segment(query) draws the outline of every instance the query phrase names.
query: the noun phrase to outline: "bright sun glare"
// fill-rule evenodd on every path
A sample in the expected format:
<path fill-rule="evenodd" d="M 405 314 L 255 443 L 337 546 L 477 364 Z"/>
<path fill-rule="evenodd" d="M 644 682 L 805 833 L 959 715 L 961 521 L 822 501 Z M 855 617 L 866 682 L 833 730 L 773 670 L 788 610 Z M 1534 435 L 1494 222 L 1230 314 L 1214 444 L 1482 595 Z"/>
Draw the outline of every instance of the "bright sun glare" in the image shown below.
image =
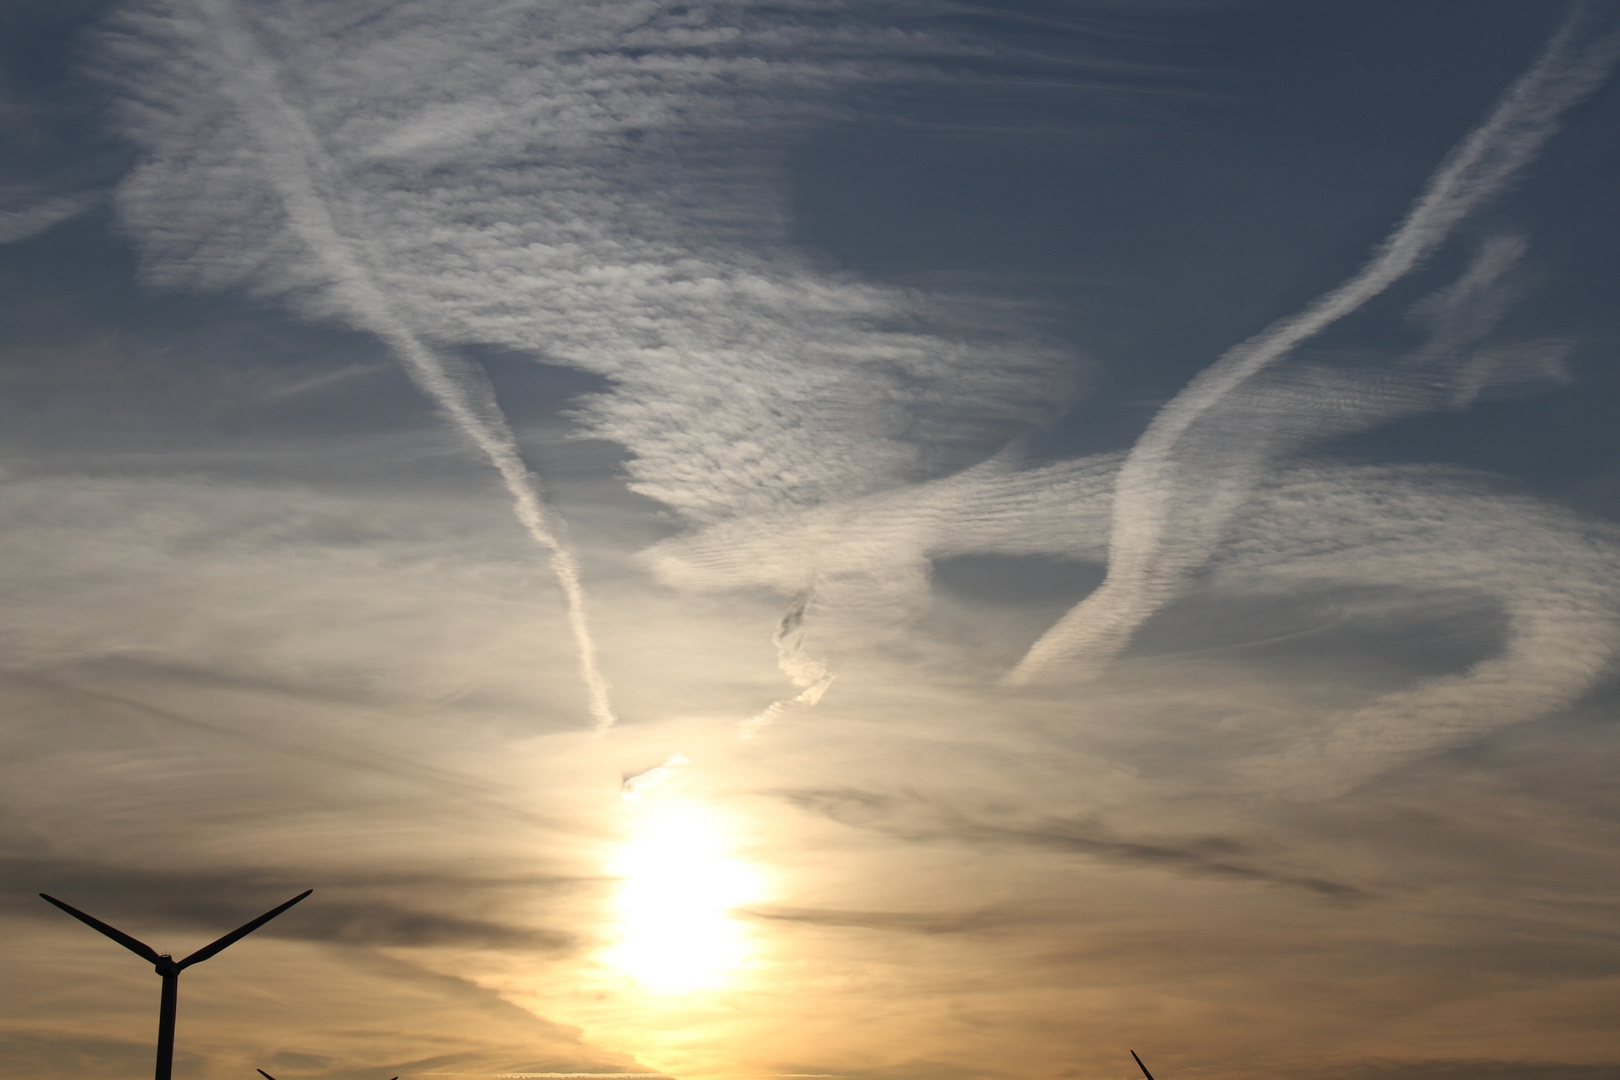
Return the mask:
<path fill-rule="evenodd" d="M 607 963 L 652 990 L 670 995 L 717 988 L 751 959 L 747 929 L 729 914 L 731 909 L 761 899 L 761 879 L 756 869 L 730 855 L 728 834 L 721 819 L 710 810 L 690 804 L 657 800 L 627 807 L 637 818 L 630 840 L 611 860 L 608 867 L 622 882 L 615 900 L 616 940 L 603 956 Z"/>

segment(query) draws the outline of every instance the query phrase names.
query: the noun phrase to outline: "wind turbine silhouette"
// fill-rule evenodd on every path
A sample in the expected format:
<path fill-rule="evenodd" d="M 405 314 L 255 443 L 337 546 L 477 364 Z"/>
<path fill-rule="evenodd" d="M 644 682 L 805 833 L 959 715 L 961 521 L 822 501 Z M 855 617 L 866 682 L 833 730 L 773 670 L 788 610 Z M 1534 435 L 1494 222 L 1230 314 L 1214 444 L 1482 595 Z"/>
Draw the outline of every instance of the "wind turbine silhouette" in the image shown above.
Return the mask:
<path fill-rule="evenodd" d="M 156 1062 L 155 1080 L 171 1080 L 179 973 L 186 968 L 210 958 L 309 896 L 314 890 L 306 891 L 178 961 L 167 954 L 160 954 L 139 940 L 47 894 L 39 893 L 43 899 L 110 938 L 154 965 L 162 980 L 162 990 Z"/>
<path fill-rule="evenodd" d="M 1147 1080 L 1154 1080 L 1154 1078 L 1140 1058 L 1133 1050 L 1129 1051 L 1143 1073 Z"/>

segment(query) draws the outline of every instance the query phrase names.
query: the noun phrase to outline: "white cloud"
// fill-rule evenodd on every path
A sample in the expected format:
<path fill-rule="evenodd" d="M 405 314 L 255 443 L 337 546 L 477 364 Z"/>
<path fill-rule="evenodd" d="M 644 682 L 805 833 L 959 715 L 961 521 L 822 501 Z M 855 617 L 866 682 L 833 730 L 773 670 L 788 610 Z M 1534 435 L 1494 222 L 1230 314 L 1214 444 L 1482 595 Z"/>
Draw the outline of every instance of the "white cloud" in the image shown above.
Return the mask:
<path fill-rule="evenodd" d="M 815 6 L 756 16 L 745 4 L 669 13 L 654 5 L 624 2 L 513 10 L 503 5 L 421 4 L 358 22 L 265 4 L 239 14 L 319 148 L 322 196 L 334 230 L 364 266 L 395 323 L 429 343 L 495 343 L 611 377 L 615 386 L 586 409 L 593 429 L 630 447 L 635 487 L 700 522 L 887 487 L 974 458 L 1027 420 L 1047 413 L 1073 362 L 946 311 L 924 297 L 820 272 L 786 243 L 773 154 L 797 122 L 832 111 L 831 91 L 880 74 L 886 51 L 914 48 L 904 36 L 818 19 Z M 120 191 L 120 204 L 145 246 L 151 280 L 173 286 L 246 287 L 296 298 L 307 312 L 356 321 L 338 275 L 310 253 L 265 179 L 269 170 L 221 85 L 227 72 L 198 69 L 188 58 L 213 40 L 189 3 L 126 19 L 131 35 L 114 43 L 130 91 L 129 130 L 152 154 Z"/>
<path fill-rule="evenodd" d="M 1122 650 L 1147 618 L 1176 595 L 1189 575 L 1208 559 L 1228 521 L 1264 475 L 1264 463 L 1285 443 L 1299 440 L 1297 405 L 1311 423 L 1340 428 L 1369 425 L 1412 408 L 1415 401 L 1341 383 L 1337 394 L 1278 400 L 1267 417 L 1259 408 L 1254 380 L 1322 330 L 1365 305 L 1428 258 L 1469 214 L 1505 188 L 1557 130 L 1562 114 L 1609 78 L 1620 46 L 1613 9 L 1579 3 L 1526 73 L 1511 86 L 1488 116 L 1442 162 L 1413 208 L 1360 271 L 1304 308 L 1229 350 L 1158 413 L 1120 470 L 1106 581 L 1036 643 L 1010 677 L 1017 683 L 1050 676 L 1060 667 L 1099 669 Z M 1441 359 L 1474 331 L 1465 312 L 1473 293 L 1486 293 L 1513 256 L 1511 248 L 1487 248 L 1468 275 L 1438 304 L 1459 314 L 1438 319 L 1426 360 Z"/>
<path fill-rule="evenodd" d="M 1061 679 L 1073 659 L 1106 660 L 1208 560 L 1234 574 L 1257 544 L 1273 553 L 1266 572 L 1286 577 L 1299 565 L 1328 580 L 1407 580 L 1438 551 L 1471 553 L 1438 575 L 1500 598 L 1515 629 L 1502 657 L 1326 725 L 1343 734 L 1319 751 L 1347 776 L 1488 726 L 1547 712 L 1582 692 L 1611 654 L 1612 597 L 1589 586 L 1611 543 L 1534 504 L 1478 494 L 1449 477 L 1274 466 L 1307 442 L 1416 411 L 1465 405 L 1493 386 L 1558 377 L 1563 343 L 1491 341 L 1524 245 L 1510 236 L 1486 242 L 1459 280 L 1413 311 L 1429 341 L 1409 356 L 1357 367 L 1330 356 L 1267 367 L 1418 264 L 1474 206 L 1499 191 L 1552 133 L 1560 113 L 1606 74 L 1616 42 L 1584 8 L 1486 123 L 1447 160 L 1408 219 L 1364 271 L 1302 313 L 1231 351 L 1168 408 L 1132 454 L 1027 468 L 997 448 L 1060 405 L 1079 365 L 993 313 L 824 271 L 788 244 L 775 153 L 804 122 L 836 115 L 838 92 L 892 74 L 894 60 L 936 46 L 816 5 L 665 6 L 631 1 L 516 8 L 487 0 L 321 8 L 279 2 L 232 8 L 221 0 L 155 0 L 130 8 L 104 52 L 126 92 L 125 126 L 147 155 L 118 193 L 153 282 L 172 287 L 250 290 L 383 336 L 542 518 L 543 509 L 479 374 L 456 349 L 494 343 L 604 376 L 611 385 L 581 407 L 587 429 L 626 446 L 633 489 L 669 505 L 693 531 L 656 545 L 644 558 L 659 580 L 686 592 L 770 588 L 793 604 L 777 640 L 782 666 L 802 692 L 760 713 L 753 728 L 827 690 L 826 658 L 905 629 L 929 603 L 932 559 L 994 552 L 1110 563 L 1109 583 L 1056 626 L 1020 671 Z M 1318 551 L 1292 506 L 1319 499 L 1376 519 L 1382 500 L 1424 491 L 1446 527 L 1383 534 L 1351 514 L 1332 554 Z M 1517 580 L 1509 551 L 1543 542 L 1581 557 L 1545 568 L 1537 586 Z M 1521 677 L 1550 648 L 1565 652 L 1537 681 Z M 1474 708 L 1474 727 L 1447 717 Z"/>
<path fill-rule="evenodd" d="M 584 408 L 590 428 L 630 448 L 633 486 L 699 523 L 889 487 L 971 459 L 1046 411 L 1072 363 L 1046 350 L 1008 343 L 909 294 L 818 272 L 782 241 L 782 212 L 770 194 L 771 146 L 796 119 L 826 114 L 829 90 L 872 75 L 881 56 L 913 47 L 904 36 L 838 22 L 815 4 L 758 15 L 746 5 L 666 8 L 629 0 L 540 9 L 464 3 L 318 12 L 290 3 L 237 7 L 225 0 L 161 0 L 130 9 L 105 53 L 127 93 L 126 127 L 148 155 L 119 191 L 119 206 L 144 248 L 148 279 L 170 287 L 247 288 L 375 333 L 389 343 L 421 386 L 497 465 L 531 534 L 550 550 L 570 609 L 598 724 L 611 721 L 572 558 L 478 370 L 455 355 L 456 344 L 493 343 L 611 377 L 615 385 Z"/>
<path fill-rule="evenodd" d="M 1398 586 L 1416 607 L 1428 596 L 1458 590 L 1493 599 L 1507 619 L 1503 649 L 1461 673 L 1432 678 L 1287 733 L 1280 751 L 1250 766 L 1267 788 L 1309 797 L 1329 796 L 1427 750 L 1458 745 L 1504 725 L 1545 716 L 1574 703 L 1614 665 L 1620 646 L 1620 530 L 1588 522 L 1528 497 L 1494 492 L 1478 478 L 1425 469 L 1354 469 L 1310 464 L 1286 471 L 1262 488 L 1253 514 L 1220 557 L 1220 573 L 1272 587 L 1327 581 Z"/>
<path fill-rule="evenodd" d="M 1464 594 L 1501 605 L 1508 627 L 1502 649 L 1458 674 L 1435 677 L 1353 708 L 1330 703 L 1267 734 L 1261 757 L 1242 766 L 1247 784 L 1278 792 L 1334 794 L 1419 753 L 1458 744 L 1505 725 L 1544 716 L 1574 703 L 1612 666 L 1620 644 L 1620 533 L 1528 497 L 1496 492 L 1480 477 L 1428 468 L 1354 468 L 1323 461 L 1277 468 L 1230 517 L 1211 566 L 1216 584 L 1254 595 L 1285 595 L 1348 586 L 1394 586 L 1413 599 L 1391 614 L 1388 633 L 1430 596 Z M 1105 556 L 1117 455 L 1025 470 L 997 461 L 932 484 L 785 517 L 735 522 L 657 544 L 645 556 L 662 581 L 689 590 L 761 587 L 812 598 L 805 633 L 823 654 L 846 655 L 915 630 L 928 609 L 930 562 L 957 554 L 990 552 L 1100 562 Z"/>

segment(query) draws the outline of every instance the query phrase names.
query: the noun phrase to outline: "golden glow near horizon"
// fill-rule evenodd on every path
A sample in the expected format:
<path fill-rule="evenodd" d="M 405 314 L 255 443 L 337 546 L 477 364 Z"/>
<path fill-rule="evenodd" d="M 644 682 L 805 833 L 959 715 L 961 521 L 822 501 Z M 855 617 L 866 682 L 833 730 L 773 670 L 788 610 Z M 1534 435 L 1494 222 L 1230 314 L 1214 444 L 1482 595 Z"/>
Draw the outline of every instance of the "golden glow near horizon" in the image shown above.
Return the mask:
<path fill-rule="evenodd" d="M 762 879 L 757 869 L 731 855 L 731 838 L 722 818 L 710 809 L 687 802 L 658 800 L 626 804 L 635 821 L 628 842 L 609 860 L 609 871 L 622 879 L 614 903 L 614 942 L 602 956 L 607 965 L 635 979 L 642 987 L 665 995 L 719 988 L 753 959 L 747 928 L 729 914 L 733 908 L 762 899 Z"/>

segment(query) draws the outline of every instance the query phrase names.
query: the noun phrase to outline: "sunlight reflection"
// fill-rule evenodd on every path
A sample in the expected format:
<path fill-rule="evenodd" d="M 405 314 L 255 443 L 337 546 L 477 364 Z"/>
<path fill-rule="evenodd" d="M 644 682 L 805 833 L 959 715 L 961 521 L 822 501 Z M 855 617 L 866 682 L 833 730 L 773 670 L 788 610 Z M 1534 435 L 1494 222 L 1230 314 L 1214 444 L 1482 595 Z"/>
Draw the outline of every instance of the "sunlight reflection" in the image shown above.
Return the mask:
<path fill-rule="evenodd" d="M 751 959 L 746 928 L 729 914 L 730 909 L 761 899 L 762 884 L 758 870 L 730 855 L 730 838 L 722 820 L 708 809 L 687 803 L 657 801 L 631 806 L 636 821 L 629 842 L 609 861 L 610 871 L 623 880 L 615 899 L 616 941 L 602 957 L 612 967 L 636 979 L 642 986 L 661 993 L 676 994 L 720 987 Z"/>

